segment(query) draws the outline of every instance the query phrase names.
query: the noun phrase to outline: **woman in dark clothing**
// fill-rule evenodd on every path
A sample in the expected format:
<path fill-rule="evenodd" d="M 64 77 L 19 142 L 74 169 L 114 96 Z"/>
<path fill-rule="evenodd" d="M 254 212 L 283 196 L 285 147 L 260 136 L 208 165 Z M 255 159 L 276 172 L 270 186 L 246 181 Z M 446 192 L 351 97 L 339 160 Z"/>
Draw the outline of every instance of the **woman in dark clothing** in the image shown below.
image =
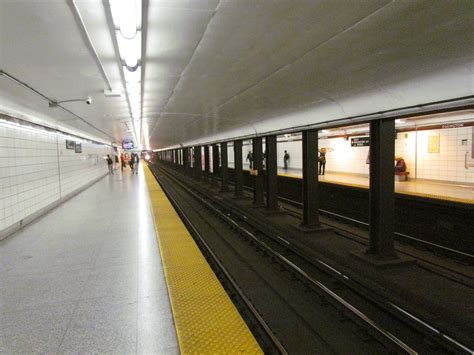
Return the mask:
<path fill-rule="evenodd" d="M 396 157 L 395 160 L 395 173 L 396 173 L 406 172 L 407 166 L 406 168 L 406 164 L 403 158 L 401 157 Z"/>
<path fill-rule="evenodd" d="M 325 173 L 326 155 L 326 148 L 321 148 L 319 152 L 320 153 L 318 161 L 319 161 L 319 171 L 318 175 L 324 175 Z"/>

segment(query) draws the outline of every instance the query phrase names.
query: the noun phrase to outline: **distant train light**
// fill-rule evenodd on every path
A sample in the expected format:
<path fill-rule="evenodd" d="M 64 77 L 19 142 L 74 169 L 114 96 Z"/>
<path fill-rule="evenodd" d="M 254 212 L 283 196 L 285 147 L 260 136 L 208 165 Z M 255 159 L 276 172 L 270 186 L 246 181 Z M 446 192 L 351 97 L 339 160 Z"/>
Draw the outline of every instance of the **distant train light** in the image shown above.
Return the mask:
<path fill-rule="evenodd" d="M 150 160 L 151 156 L 148 154 L 146 154 L 145 157 L 146 160 Z"/>

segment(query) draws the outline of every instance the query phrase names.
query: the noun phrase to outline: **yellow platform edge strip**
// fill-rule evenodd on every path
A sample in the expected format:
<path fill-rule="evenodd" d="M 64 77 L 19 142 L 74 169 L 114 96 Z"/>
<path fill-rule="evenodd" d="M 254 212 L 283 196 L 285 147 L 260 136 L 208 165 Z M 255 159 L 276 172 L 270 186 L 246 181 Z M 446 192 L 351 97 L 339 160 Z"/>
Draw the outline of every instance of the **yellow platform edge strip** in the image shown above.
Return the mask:
<path fill-rule="evenodd" d="M 230 299 L 196 244 L 148 167 L 144 166 L 145 179 L 147 184 L 157 239 L 159 244 L 161 257 L 177 334 L 181 354 L 263 354 L 262 350 L 236 308 Z"/>

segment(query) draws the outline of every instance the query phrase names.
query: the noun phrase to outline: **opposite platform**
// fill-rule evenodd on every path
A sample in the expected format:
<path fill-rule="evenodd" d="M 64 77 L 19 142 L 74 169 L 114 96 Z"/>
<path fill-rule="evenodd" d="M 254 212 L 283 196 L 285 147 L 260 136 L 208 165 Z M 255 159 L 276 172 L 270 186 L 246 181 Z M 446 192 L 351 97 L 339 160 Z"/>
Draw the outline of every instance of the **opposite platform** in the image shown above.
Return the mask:
<path fill-rule="evenodd" d="M 234 354 L 239 353 L 258 354 L 262 353 L 261 349 L 247 326 L 215 275 L 196 244 L 148 167 L 145 167 L 145 174 L 149 189 L 150 198 L 161 252 L 164 270 L 168 286 L 171 304 L 174 316 L 180 349 L 183 354 Z"/>

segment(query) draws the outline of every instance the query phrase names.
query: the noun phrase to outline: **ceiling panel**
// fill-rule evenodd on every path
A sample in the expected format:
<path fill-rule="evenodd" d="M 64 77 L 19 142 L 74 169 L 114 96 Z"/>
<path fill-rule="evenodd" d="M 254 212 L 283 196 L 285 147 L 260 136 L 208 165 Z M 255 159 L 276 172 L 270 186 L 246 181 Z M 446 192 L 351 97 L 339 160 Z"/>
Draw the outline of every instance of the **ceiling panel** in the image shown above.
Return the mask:
<path fill-rule="evenodd" d="M 142 108 L 154 148 L 188 142 L 278 128 L 373 112 L 443 99 L 474 94 L 473 75 L 472 16 L 474 11 L 470 0 L 445 1 L 335 0 L 220 0 L 150 0 L 147 11 L 146 56 L 142 61 L 144 75 Z M 93 96 L 93 104 L 69 103 L 64 105 L 94 125 L 95 129 L 57 109 L 50 109 L 45 101 L 4 78 L 0 79 L 0 99 L 5 106 L 15 107 L 55 124 L 68 124 L 103 139 L 119 141 L 130 136 L 130 114 L 126 97 L 104 97 L 106 83 L 77 21 L 70 1 L 24 1 L 2 0 L 0 4 L 0 68 L 56 100 Z M 122 73 L 103 0 L 76 0 L 77 6 L 112 87 L 123 91 Z"/>

